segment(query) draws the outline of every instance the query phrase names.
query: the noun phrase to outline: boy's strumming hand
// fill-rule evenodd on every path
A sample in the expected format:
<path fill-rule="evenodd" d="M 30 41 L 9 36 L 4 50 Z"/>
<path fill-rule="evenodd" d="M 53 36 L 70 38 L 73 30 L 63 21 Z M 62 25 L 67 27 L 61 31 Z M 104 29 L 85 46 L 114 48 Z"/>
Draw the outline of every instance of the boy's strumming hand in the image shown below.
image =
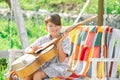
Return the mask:
<path fill-rule="evenodd" d="M 34 54 L 36 50 L 37 50 L 42 47 L 39 46 L 31 46 L 29 47 L 24 51 L 29 54 Z"/>

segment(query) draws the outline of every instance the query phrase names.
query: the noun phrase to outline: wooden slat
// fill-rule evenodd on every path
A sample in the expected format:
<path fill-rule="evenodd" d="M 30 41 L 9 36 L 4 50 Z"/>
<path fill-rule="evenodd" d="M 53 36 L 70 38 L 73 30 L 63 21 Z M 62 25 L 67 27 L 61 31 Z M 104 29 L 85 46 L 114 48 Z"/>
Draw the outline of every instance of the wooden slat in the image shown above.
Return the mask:
<path fill-rule="evenodd" d="M 9 57 L 10 53 L 11 55 L 15 53 L 15 57 L 19 57 L 23 55 L 24 53 L 24 51 L 22 50 L 1 50 L 0 53 L 0 58 L 11 58 Z"/>
<path fill-rule="evenodd" d="M 9 54 L 8 50 L 1 50 L 0 53 L 0 58 L 9 58 Z"/>

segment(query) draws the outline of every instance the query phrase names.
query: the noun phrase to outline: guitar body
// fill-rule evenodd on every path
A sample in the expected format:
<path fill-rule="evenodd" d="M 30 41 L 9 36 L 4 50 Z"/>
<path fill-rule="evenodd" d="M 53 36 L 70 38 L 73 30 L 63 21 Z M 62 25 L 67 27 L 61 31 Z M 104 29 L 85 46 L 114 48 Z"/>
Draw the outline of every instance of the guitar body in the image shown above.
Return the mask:
<path fill-rule="evenodd" d="M 19 77 L 22 78 L 26 77 L 30 75 L 36 71 L 44 64 L 49 61 L 56 56 L 56 50 L 54 46 L 52 44 L 51 46 L 47 48 L 40 53 L 39 52 L 38 56 L 35 56 L 31 54 L 26 54 L 19 58 L 15 61 L 12 63 L 12 68 Z"/>

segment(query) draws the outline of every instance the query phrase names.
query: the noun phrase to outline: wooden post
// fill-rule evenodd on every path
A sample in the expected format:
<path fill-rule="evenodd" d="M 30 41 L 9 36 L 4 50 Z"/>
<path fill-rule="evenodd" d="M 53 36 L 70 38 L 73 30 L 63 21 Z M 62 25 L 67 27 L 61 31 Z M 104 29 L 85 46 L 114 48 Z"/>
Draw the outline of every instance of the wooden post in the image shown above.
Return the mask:
<path fill-rule="evenodd" d="M 9 6 L 11 8 L 10 0 L 5 0 L 5 1 Z"/>
<path fill-rule="evenodd" d="M 22 46 L 23 50 L 24 49 L 29 46 L 28 37 L 27 36 L 26 29 L 24 23 L 24 21 L 21 9 L 19 2 L 19 0 L 10 0 L 11 4 L 11 7 L 14 13 L 14 16 L 18 30 L 19 35 Z"/>
<path fill-rule="evenodd" d="M 104 5 L 104 0 L 99 0 L 98 3 L 98 26 L 102 26 L 103 24 L 103 18 L 104 11 L 104 7 L 103 3 Z"/>

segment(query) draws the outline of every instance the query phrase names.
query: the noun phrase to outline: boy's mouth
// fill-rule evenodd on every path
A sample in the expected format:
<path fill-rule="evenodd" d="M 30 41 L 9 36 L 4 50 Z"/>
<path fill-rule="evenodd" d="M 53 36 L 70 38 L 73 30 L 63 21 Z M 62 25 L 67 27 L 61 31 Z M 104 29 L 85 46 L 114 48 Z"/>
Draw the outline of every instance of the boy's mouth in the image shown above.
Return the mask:
<path fill-rule="evenodd" d="M 59 31 L 56 30 L 52 32 L 54 32 L 55 33 Z"/>

